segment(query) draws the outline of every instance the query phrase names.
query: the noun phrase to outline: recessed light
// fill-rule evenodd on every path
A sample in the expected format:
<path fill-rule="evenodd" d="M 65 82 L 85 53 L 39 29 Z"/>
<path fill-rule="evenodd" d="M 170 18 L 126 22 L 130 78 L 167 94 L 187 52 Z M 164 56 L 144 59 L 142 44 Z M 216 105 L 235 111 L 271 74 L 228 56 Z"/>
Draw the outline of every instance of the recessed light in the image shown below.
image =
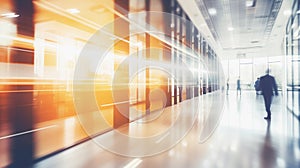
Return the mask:
<path fill-rule="evenodd" d="M 286 16 L 292 15 L 290 14 L 292 13 L 291 10 L 285 10 L 283 14 Z"/>
<path fill-rule="evenodd" d="M 75 8 L 69 8 L 71 9 L 67 9 L 67 13 L 68 12 L 72 14 L 76 14 L 81 12 L 77 9 Z"/>
<path fill-rule="evenodd" d="M 102 7 L 95 10 L 95 11 L 99 13 L 101 13 L 105 11 L 105 8 Z"/>
<path fill-rule="evenodd" d="M 252 8 L 256 6 L 256 1 L 258 0 L 246 0 L 246 4 L 245 2 L 246 7 L 250 8 L 251 7 Z"/>
<path fill-rule="evenodd" d="M 212 16 L 217 14 L 217 10 L 214 8 L 209 8 L 208 11 L 209 14 L 212 15 Z"/>
<path fill-rule="evenodd" d="M 200 24 L 200 27 L 205 27 L 206 25 L 207 24 L 204 23 Z"/>
<path fill-rule="evenodd" d="M 232 27 L 228 27 L 228 31 L 233 31 L 235 29 Z"/>
<path fill-rule="evenodd" d="M 10 18 L 15 18 L 20 16 L 20 15 L 13 13 L 5 13 L 0 15 L 3 17 Z"/>
<path fill-rule="evenodd" d="M 246 7 L 252 7 L 253 5 L 253 0 L 247 0 L 246 3 Z"/>

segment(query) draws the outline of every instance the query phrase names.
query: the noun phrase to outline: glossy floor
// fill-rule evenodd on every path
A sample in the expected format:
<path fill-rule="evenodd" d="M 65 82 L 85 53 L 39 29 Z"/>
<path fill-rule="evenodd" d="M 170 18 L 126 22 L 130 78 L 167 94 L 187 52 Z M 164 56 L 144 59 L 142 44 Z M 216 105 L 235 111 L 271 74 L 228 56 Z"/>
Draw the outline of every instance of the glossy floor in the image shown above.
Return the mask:
<path fill-rule="evenodd" d="M 223 100 L 218 93 L 205 95 L 166 109 L 154 118 L 139 120 L 117 130 L 114 130 L 39 162 L 34 165 L 36 167 L 234 167 L 238 168 L 243 167 L 260 167 L 265 168 L 272 167 L 300 167 L 300 157 L 299 122 L 295 117 L 285 110 L 285 106 L 281 96 L 275 97 L 272 106 L 272 121 L 267 121 L 262 118 L 267 114 L 264 111 L 263 99 L 260 95 L 256 96 L 254 92 L 243 92 L 240 97 L 234 91 L 225 96 L 223 112 L 219 114 Z M 215 130 L 216 123 L 218 125 Z"/>

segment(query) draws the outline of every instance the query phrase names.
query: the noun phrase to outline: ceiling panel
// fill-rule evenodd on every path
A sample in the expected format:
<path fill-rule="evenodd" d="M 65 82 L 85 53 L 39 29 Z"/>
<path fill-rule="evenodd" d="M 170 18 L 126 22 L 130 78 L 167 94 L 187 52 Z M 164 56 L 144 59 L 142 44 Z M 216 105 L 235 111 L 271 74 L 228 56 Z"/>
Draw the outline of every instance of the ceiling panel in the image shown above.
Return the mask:
<path fill-rule="evenodd" d="M 211 31 L 216 41 L 219 41 L 223 49 L 250 48 L 261 46 L 264 46 L 269 37 L 277 16 L 279 10 L 282 2 L 282 0 L 225 0 L 196 0 L 199 9 L 203 15 L 207 24 Z M 252 2 L 254 4 L 248 7 L 246 5 L 246 1 Z"/>

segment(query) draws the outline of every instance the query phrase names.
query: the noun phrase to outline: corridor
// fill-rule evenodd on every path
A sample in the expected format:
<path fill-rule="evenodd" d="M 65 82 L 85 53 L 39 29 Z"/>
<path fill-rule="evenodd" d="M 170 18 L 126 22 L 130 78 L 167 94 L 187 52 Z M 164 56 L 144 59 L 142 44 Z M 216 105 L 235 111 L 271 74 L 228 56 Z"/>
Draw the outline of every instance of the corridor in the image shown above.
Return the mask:
<path fill-rule="evenodd" d="M 256 95 L 254 91 L 244 91 L 241 96 L 237 95 L 235 91 L 231 91 L 225 97 L 224 110 L 219 123 L 215 131 L 206 141 L 200 142 L 200 134 L 204 122 L 201 118 L 204 109 L 200 110 L 199 114 L 194 126 L 185 137 L 172 148 L 152 156 L 135 158 L 133 157 L 124 157 L 103 149 L 92 140 L 87 141 L 61 153 L 36 163 L 34 167 L 40 168 L 49 167 L 196 167 L 213 167 L 220 168 L 224 167 L 239 168 L 241 167 L 246 168 L 295 168 L 300 166 L 300 153 L 299 146 L 300 142 L 298 121 L 294 121 L 292 114 L 287 112 L 282 102 L 282 94 L 274 98 L 272 108 L 272 120 L 268 121 L 263 119 L 266 114 L 264 107 L 262 95 Z M 108 132 L 94 139 L 106 137 L 121 148 L 126 148 L 129 142 L 120 141 Z M 209 100 L 205 100 L 213 95 L 209 94 L 204 96 L 203 101 L 198 98 L 189 101 L 206 103 L 209 107 Z M 150 128 L 146 126 L 138 131 L 146 132 L 154 126 L 158 130 L 163 128 L 157 123 Z M 158 148 L 159 144 L 156 146 L 145 146 L 139 149 L 135 147 L 127 150 L 145 150 L 145 148 Z M 190 105 L 182 109 L 182 113 L 187 113 L 191 110 Z M 127 127 L 132 127 L 136 126 L 135 121 Z M 178 106 L 184 106 L 188 102 L 183 102 Z M 132 131 L 137 131 L 133 127 Z"/>
<path fill-rule="evenodd" d="M 133 168 L 137 167 L 190 168 L 300 168 L 300 0 L 62 0 L 1 0 L 0 11 L 0 168 L 50 168 L 54 167 L 95 168 Z M 279 95 L 274 97 L 271 108 L 273 119 L 268 118 L 265 108 L 264 99 L 268 102 L 278 89 Z M 269 113 L 269 103 L 265 104 Z"/>

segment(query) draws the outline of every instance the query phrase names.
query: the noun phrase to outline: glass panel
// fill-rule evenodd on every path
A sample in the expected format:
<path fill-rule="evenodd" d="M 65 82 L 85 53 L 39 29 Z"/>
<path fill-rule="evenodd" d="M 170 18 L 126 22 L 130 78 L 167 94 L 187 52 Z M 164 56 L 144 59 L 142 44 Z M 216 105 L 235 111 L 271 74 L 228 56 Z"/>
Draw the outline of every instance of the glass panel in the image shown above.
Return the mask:
<path fill-rule="evenodd" d="M 33 117 L 28 116 L 32 125 L 32 129 L 37 129 L 34 134 L 34 157 L 38 158 L 68 147 L 77 143 L 88 136 L 81 127 L 74 107 L 72 87 L 72 82 L 74 70 L 79 55 L 83 47 L 89 39 L 99 28 L 113 21 L 114 17 L 114 12 L 100 7 L 102 2 L 92 2 L 95 8 L 85 8 L 86 11 L 78 13 L 74 16 L 66 11 L 58 9 L 66 9 L 65 2 L 60 1 L 42 2 L 35 1 L 34 4 L 35 13 L 31 13 L 30 8 L 26 9 L 28 15 L 34 15 L 34 24 L 31 26 L 35 28 L 34 38 L 20 34 L 21 30 L 26 32 L 26 29 L 30 30 L 30 22 L 25 25 L 15 25 L 14 22 L 19 23 L 17 19 L 27 18 L 25 16 L 17 18 L 0 18 L 0 36 L 9 37 L 0 40 L 1 47 L 5 45 L 5 50 L 0 49 L 0 68 L 2 81 L 1 86 L 1 90 L 4 94 L 1 95 L 0 113 L 0 137 L 12 134 L 11 125 L 15 123 L 8 120 L 7 115 L 10 111 L 8 106 L 15 103 L 14 100 L 9 100 L 11 93 L 22 94 L 18 89 L 11 87 L 11 83 L 15 83 L 20 88 L 27 87 L 32 89 L 26 91 L 26 95 L 30 95 L 27 106 L 30 104 L 30 112 L 33 113 Z M 110 102 L 111 98 L 105 96 L 110 89 L 110 85 L 114 68 L 113 56 L 104 61 L 107 63 L 102 68 L 106 70 L 101 73 L 91 72 L 95 77 L 95 91 L 96 99 L 100 101 L 99 106 L 103 105 L 101 101 L 104 100 Z M 16 48 L 22 49 L 22 57 L 29 55 L 34 51 L 34 63 L 10 63 L 2 58 L 13 56 L 10 54 L 16 51 Z M 2 11 L 17 11 L 12 1 L 5 1 L 1 3 Z M 0 154 L 0 167 L 5 167 L 9 162 L 9 151 Z M 112 121 L 111 112 L 111 106 L 106 106 L 104 112 Z M 105 1 L 105 6 L 112 9 L 114 8 L 113 1 Z M 9 143 L 4 145 L 8 150 L 12 151 L 9 144 L 13 138 L 9 138 L 5 140 Z M 107 128 L 100 124 L 102 128 L 96 132 L 100 133 Z M 86 20 L 93 20 L 88 23 L 77 18 L 83 18 Z M 96 15 L 81 15 L 84 13 L 96 13 Z M 3 100 L 8 101 L 2 105 Z M 4 123 L 8 127 L 2 127 Z M 24 123 L 28 120 L 24 118 Z M 97 97 L 101 91 L 100 97 Z M 2 148 L 2 139 L 0 145 Z M 81 4 L 77 4 L 79 8 Z M 22 26 L 26 26 L 25 30 Z M 3 54 L 4 51 L 8 52 Z"/>
<path fill-rule="evenodd" d="M 262 76 L 265 75 L 265 72 L 267 68 L 267 57 L 263 57 L 265 58 L 254 58 L 254 62 L 253 67 L 254 73 L 253 71 L 254 75 L 254 79 L 256 80 L 257 78 Z"/>
<path fill-rule="evenodd" d="M 236 81 L 239 76 L 239 60 L 229 60 L 229 81 L 230 89 L 235 88 L 236 88 Z"/>
<path fill-rule="evenodd" d="M 253 81 L 252 76 L 252 64 L 241 64 L 240 67 L 240 71 L 241 87 L 243 89 L 253 89 L 252 85 Z"/>
<path fill-rule="evenodd" d="M 252 63 L 252 59 L 240 59 L 240 64 L 247 64 Z"/>
<path fill-rule="evenodd" d="M 222 66 L 225 77 L 226 81 L 229 77 L 229 75 L 228 72 L 229 74 L 228 67 L 229 67 L 228 64 L 229 63 L 228 60 L 223 60 L 225 61 L 221 61 Z"/>
<path fill-rule="evenodd" d="M 299 111 L 300 105 L 299 98 L 300 94 L 299 93 L 300 89 L 299 86 L 300 82 L 299 77 L 300 66 L 299 51 L 300 29 L 299 25 L 300 21 L 299 14 L 299 1 L 294 1 L 294 3 L 292 11 L 293 11 L 289 21 L 286 27 L 286 57 L 287 85 L 287 106 L 290 111 L 290 112 L 294 113 L 295 116 L 299 116 Z M 295 132 L 292 134 L 297 137 L 299 136 L 299 123 L 297 118 L 293 117 L 294 122 L 293 128 L 296 126 Z"/>
<path fill-rule="evenodd" d="M 287 55 L 286 62 L 287 60 L 287 85 L 293 85 L 293 76 L 292 76 L 293 74 L 292 69 L 293 71 L 292 57 L 291 55 Z"/>
<path fill-rule="evenodd" d="M 300 76 L 299 71 L 300 63 L 299 56 L 294 55 L 296 56 L 294 56 L 293 65 L 293 69 L 294 67 L 293 72 L 294 74 L 293 75 L 294 81 L 293 79 L 294 85 L 295 86 L 299 86 L 300 84 L 300 79 L 299 74 Z M 297 58 L 298 56 L 298 60 Z"/>
<path fill-rule="evenodd" d="M 276 82 L 278 86 L 278 89 L 281 89 L 282 87 L 282 85 L 284 77 L 283 75 L 285 75 L 282 72 L 282 63 L 280 62 L 272 62 L 274 63 L 269 63 L 269 66 L 271 70 L 270 74 L 275 77 Z"/>

